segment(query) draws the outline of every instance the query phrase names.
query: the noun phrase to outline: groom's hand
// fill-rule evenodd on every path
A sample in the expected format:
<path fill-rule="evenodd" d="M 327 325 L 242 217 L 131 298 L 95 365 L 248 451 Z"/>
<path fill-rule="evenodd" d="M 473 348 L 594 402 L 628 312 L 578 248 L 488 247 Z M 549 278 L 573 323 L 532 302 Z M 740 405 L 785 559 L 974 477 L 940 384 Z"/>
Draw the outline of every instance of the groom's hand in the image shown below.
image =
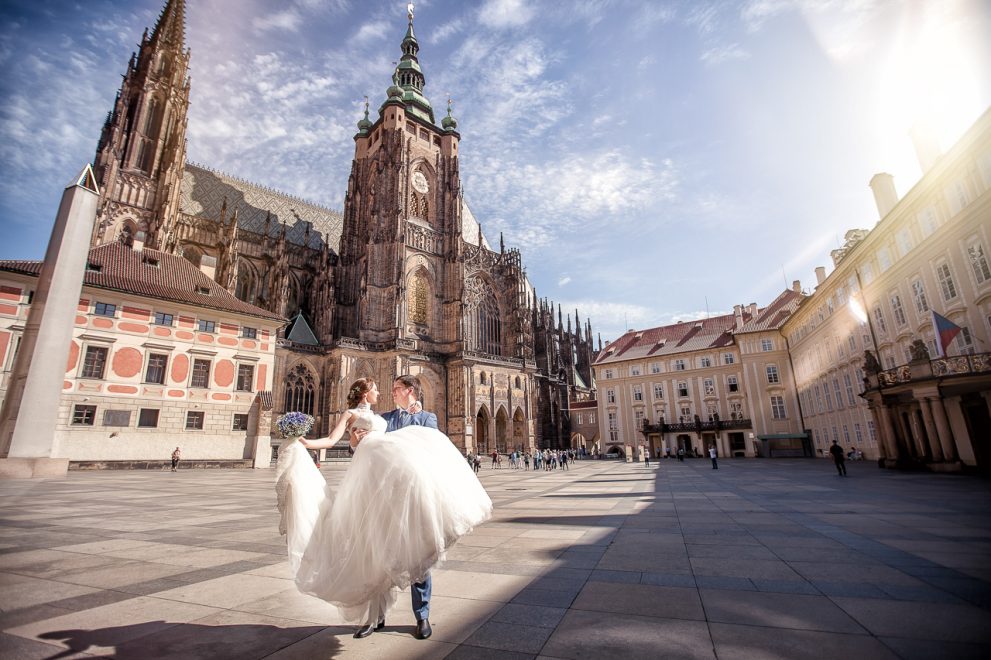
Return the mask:
<path fill-rule="evenodd" d="M 423 409 L 422 405 L 419 401 L 415 401 L 407 407 L 406 410 L 409 414 L 416 414 L 421 413 Z"/>
<path fill-rule="evenodd" d="M 355 444 L 361 441 L 370 431 L 366 429 L 353 429 L 351 432 L 356 441 Z"/>

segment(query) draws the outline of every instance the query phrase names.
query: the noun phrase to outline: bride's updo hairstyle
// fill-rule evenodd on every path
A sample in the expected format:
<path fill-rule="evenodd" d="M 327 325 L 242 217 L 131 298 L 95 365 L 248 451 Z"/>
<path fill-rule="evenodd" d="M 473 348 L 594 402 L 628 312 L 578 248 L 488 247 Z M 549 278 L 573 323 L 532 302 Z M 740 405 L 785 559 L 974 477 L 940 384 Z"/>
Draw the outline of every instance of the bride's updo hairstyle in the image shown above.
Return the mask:
<path fill-rule="evenodd" d="M 347 396 L 347 405 L 349 409 L 356 408 L 362 401 L 364 394 L 371 390 L 375 383 L 374 379 L 370 378 L 360 378 L 352 384 Z"/>

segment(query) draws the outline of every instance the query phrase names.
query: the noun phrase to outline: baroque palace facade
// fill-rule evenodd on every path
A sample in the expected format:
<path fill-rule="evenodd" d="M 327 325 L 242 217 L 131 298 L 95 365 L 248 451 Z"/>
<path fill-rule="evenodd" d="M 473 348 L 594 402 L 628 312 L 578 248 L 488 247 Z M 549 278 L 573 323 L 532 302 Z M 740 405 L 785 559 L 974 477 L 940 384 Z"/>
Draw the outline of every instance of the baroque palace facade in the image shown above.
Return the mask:
<path fill-rule="evenodd" d="M 845 246 L 831 252 L 835 269 L 816 268 L 816 289 L 804 294 L 798 281 L 766 308 L 737 306 L 734 314 L 639 331 L 630 331 L 600 351 L 594 366 L 599 385 L 598 412 L 603 451 L 705 449 L 714 445 L 721 456 L 825 456 L 833 440 L 889 467 L 923 467 L 938 471 L 991 470 L 991 185 L 991 113 L 989 109 L 945 154 L 921 134 L 913 137 L 924 176 L 899 200 L 890 174 L 877 174 L 870 183 L 881 218 L 873 229 L 848 231 Z M 933 311 L 961 328 L 944 355 L 939 355 Z"/>
<path fill-rule="evenodd" d="M 461 450 L 472 452 L 571 446 L 570 402 L 594 399 L 592 327 L 537 298 L 518 250 L 490 244 L 463 199 L 459 167 L 460 134 L 450 107 L 439 122 L 426 96 L 411 13 L 392 82 L 374 120 L 367 107 L 354 137 L 355 151 L 342 214 L 186 161 L 185 133 L 190 95 L 183 0 L 168 0 L 153 31 L 144 35 L 101 133 L 94 168 L 101 196 L 92 238 L 94 250 L 110 244 L 137 245 L 150 254 L 182 257 L 212 279 L 224 293 L 260 319 L 281 318 L 287 323 L 273 339 L 274 361 L 271 382 L 250 388 L 270 402 L 256 432 L 267 437 L 278 413 L 299 409 L 316 417 L 313 435 L 326 435 L 344 409 L 348 385 L 358 377 L 371 377 L 387 385 L 399 374 L 416 374 L 424 384 L 423 407 L 437 413 L 441 427 Z"/>

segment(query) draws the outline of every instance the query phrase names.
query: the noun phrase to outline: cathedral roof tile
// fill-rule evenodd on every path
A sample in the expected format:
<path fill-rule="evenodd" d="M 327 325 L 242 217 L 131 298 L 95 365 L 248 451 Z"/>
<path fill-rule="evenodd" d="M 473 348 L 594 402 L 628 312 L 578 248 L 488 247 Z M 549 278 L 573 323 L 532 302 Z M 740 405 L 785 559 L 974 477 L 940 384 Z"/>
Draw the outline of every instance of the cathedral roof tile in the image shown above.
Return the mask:
<path fill-rule="evenodd" d="M 185 258 L 147 248 L 139 252 L 121 243 L 116 242 L 95 247 L 89 251 L 84 281 L 84 285 L 202 307 L 215 310 L 262 318 L 272 321 L 286 321 L 283 317 L 237 299 Z M 0 270 L 38 276 L 43 262 L 31 260 L 0 260 Z"/>

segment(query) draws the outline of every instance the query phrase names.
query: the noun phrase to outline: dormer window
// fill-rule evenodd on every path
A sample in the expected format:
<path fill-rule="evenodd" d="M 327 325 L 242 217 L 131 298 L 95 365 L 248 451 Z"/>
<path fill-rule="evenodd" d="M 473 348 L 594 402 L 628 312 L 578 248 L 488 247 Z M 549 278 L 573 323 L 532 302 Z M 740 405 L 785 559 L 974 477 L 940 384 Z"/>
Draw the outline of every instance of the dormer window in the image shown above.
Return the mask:
<path fill-rule="evenodd" d="M 210 295 L 210 288 L 205 286 L 199 286 L 195 289 L 197 293 L 203 295 Z"/>
<path fill-rule="evenodd" d="M 158 268 L 159 266 L 159 259 L 147 256 L 143 256 L 142 263 L 146 265 L 151 267 Z"/>
<path fill-rule="evenodd" d="M 86 270 L 93 272 L 98 272 L 96 273 L 102 272 L 102 264 L 93 263 L 89 261 L 86 266 Z"/>

